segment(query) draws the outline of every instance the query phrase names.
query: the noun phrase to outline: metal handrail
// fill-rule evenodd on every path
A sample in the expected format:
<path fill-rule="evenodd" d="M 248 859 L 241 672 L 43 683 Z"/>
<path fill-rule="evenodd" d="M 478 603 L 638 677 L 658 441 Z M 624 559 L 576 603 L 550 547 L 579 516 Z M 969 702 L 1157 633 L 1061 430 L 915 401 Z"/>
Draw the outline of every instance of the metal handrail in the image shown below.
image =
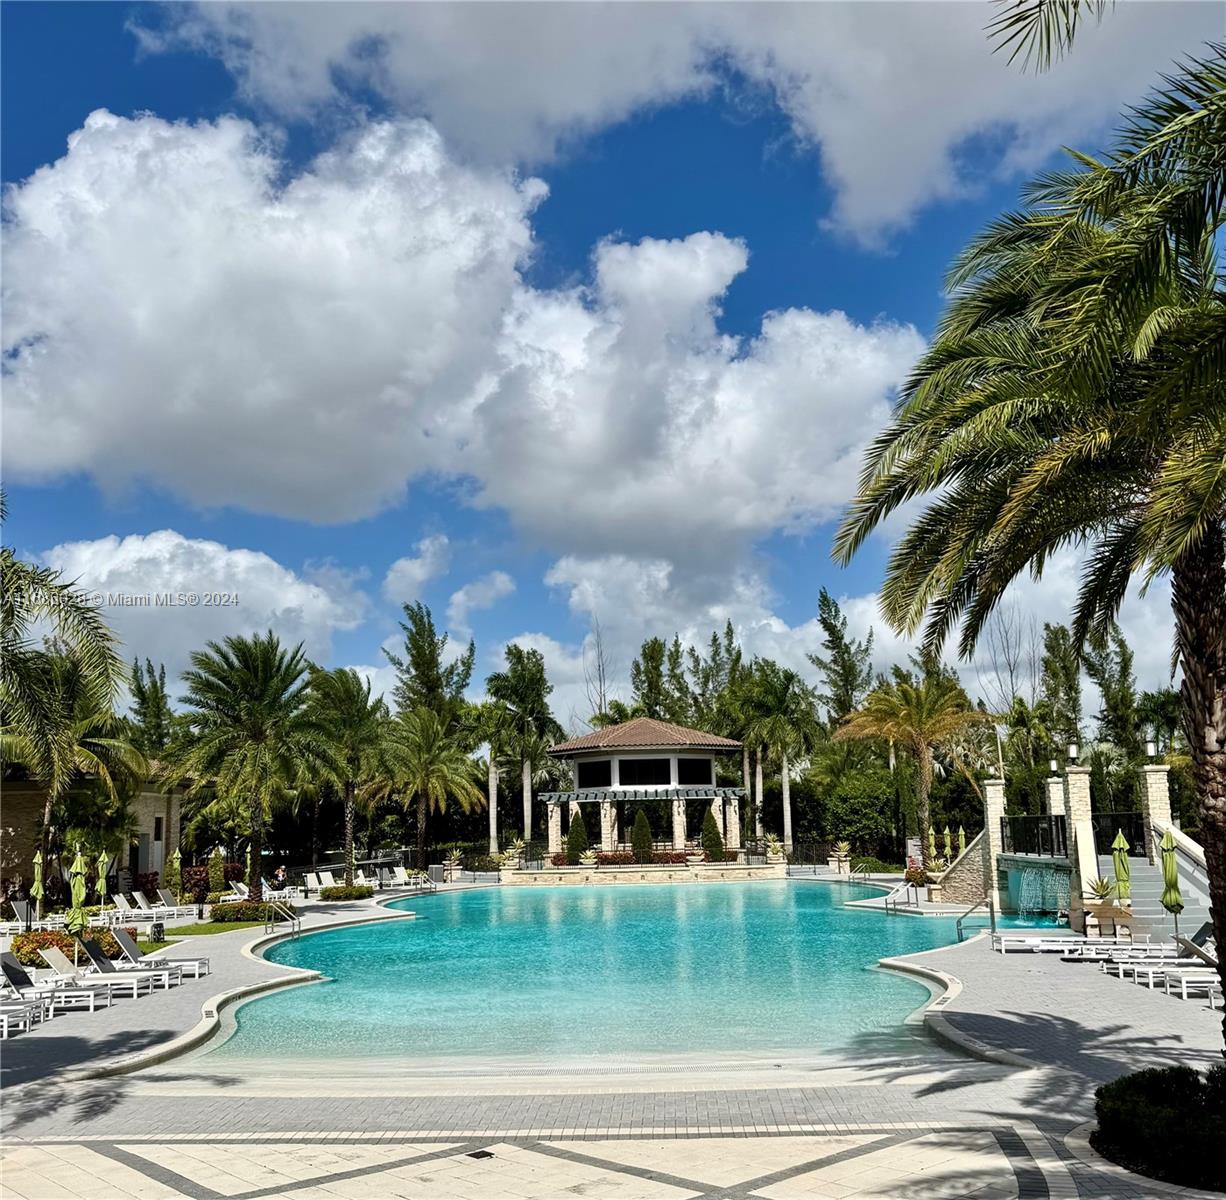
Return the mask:
<path fill-rule="evenodd" d="M 278 901 L 266 901 L 265 933 L 274 932 L 279 922 L 278 918 L 282 919 L 290 925 L 290 937 L 297 938 L 301 933 L 301 919 L 292 908 Z"/>
<path fill-rule="evenodd" d="M 912 897 L 910 890 L 916 886 L 904 880 L 884 897 L 883 904 L 886 912 L 897 915 L 900 907 L 916 907 L 918 903 L 918 889 Z M 899 897 L 900 893 L 905 897 L 909 897 L 900 904 Z"/>
<path fill-rule="evenodd" d="M 994 906 L 991 897 L 985 897 L 959 916 L 956 923 L 957 939 L 961 943 L 964 939 L 964 930 L 963 923 L 967 917 L 986 905 L 988 910 L 990 928 L 994 934 L 996 927 Z"/>

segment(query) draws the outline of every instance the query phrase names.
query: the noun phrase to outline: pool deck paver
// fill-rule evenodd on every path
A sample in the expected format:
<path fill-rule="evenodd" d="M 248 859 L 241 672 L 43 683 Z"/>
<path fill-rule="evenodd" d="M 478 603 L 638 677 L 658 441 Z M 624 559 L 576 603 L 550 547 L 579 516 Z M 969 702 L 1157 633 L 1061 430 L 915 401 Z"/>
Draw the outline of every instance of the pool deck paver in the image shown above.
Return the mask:
<path fill-rule="evenodd" d="M 1038 1064 L 1029 1069 L 979 1061 L 927 1041 L 900 1048 L 897 1038 L 865 1035 L 847 1056 L 782 1063 L 626 1063 L 607 1070 L 526 1072 L 503 1061 L 448 1071 L 433 1063 L 338 1064 L 329 1076 L 294 1063 L 241 1064 L 199 1053 L 130 1074 L 94 1079 L 43 1078 L 37 1085 L 4 1089 L 0 1192 L 17 1200 L 338 1200 L 592 1197 L 601 1200 L 861 1198 L 1156 1197 L 1193 1195 L 1087 1163 L 1074 1152 L 1075 1130 L 1091 1116 L 1093 1088 L 1103 1080 L 1152 1061 L 1213 1061 L 1218 1051 L 1221 1019 L 1201 1002 L 1182 1001 L 1107 977 L 1094 966 L 1062 964 L 1055 955 L 994 955 L 983 940 L 912 956 L 961 979 L 962 993 L 942 1007 L 941 1019 L 960 1032 Z M 72 1031 L 76 1055 L 120 1053 L 114 1042 L 139 1014 L 142 1034 L 194 1024 L 205 997 L 275 969 L 240 954 L 258 931 L 248 929 L 195 942 L 215 962 L 215 975 L 99 1014 L 57 1017 L 45 1030 Z M 8 1079 L 28 1078 L 34 1050 L 13 1068 L 9 1052 L 25 1046 L 55 1049 L 48 1035 L 22 1035 L 4 1046 Z M 339 918 L 317 912 L 310 925 L 355 916 L 348 906 Z M 148 1007 L 190 996 L 183 1009 Z"/>

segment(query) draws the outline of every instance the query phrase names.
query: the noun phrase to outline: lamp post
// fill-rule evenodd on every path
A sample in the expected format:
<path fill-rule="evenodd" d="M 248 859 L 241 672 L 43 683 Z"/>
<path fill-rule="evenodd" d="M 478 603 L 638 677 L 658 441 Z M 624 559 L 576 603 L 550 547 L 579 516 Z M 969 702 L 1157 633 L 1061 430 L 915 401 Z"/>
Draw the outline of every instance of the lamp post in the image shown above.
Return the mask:
<path fill-rule="evenodd" d="M 1074 766 L 1078 765 L 1080 747 L 1076 741 L 1068 743 L 1068 758 L 1070 765 Z"/>

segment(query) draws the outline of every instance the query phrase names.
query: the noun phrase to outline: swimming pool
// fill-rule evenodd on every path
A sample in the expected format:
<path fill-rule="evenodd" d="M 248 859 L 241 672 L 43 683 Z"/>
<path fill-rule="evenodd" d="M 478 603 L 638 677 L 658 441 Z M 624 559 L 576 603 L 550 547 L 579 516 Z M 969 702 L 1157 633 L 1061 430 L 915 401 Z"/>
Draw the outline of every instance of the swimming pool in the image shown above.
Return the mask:
<path fill-rule="evenodd" d="M 274 992 L 237 1009 L 235 1033 L 211 1052 L 221 1057 L 429 1059 L 482 1056 L 540 1061 L 594 1057 L 604 1060 L 715 1052 L 758 1055 L 882 1048 L 882 1037 L 915 1038 L 903 1021 L 927 996 L 922 984 L 871 968 L 879 958 L 931 948 L 956 940 L 953 919 L 907 919 L 843 907 L 844 901 L 875 893 L 871 889 L 798 881 L 757 883 L 553 888 L 517 887 L 446 893 L 403 901 L 419 919 L 345 928 L 277 944 L 267 953 L 270 960 L 323 971 L 329 982 Z"/>

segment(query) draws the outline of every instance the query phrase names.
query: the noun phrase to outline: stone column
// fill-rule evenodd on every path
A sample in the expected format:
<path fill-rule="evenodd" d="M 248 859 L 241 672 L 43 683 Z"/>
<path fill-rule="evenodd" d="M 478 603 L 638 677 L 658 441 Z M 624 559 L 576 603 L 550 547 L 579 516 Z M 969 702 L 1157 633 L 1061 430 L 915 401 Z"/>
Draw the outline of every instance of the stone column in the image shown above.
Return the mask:
<path fill-rule="evenodd" d="M 561 806 L 560 802 L 551 801 L 548 805 L 548 852 L 551 856 L 562 851 Z"/>
<path fill-rule="evenodd" d="M 686 805 L 683 797 L 677 796 L 672 801 L 672 826 L 673 848 L 677 850 L 684 850 L 686 842 Z"/>
<path fill-rule="evenodd" d="M 1169 790 L 1169 767 L 1164 764 L 1147 764 L 1142 767 L 1141 782 L 1141 803 L 1144 820 L 1147 855 L 1151 863 L 1158 861 L 1160 835 L 1156 835 L 1153 828 L 1155 824 L 1165 827 L 1173 826 Z"/>
<path fill-rule="evenodd" d="M 1086 888 L 1090 880 L 1099 877 L 1098 857 L 1095 847 L 1091 812 L 1090 767 L 1068 766 L 1064 780 L 1064 796 L 1069 854 L 1072 864 L 1072 875 L 1070 889 L 1070 925 L 1084 932 Z"/>
<path fill-rule="evenodd" d="M 615 811 L 612 801 L 605 799 L 600 802 L 600 845 L 606 851 L 613 851 L 615 843 L 614 831 L 615 823 Z"/>
<path fill-rule="evenodd" d="M 1048 809 L 1049 814 L 1053 816 L 1065 816 L 1064 785 L 1062 777 L 1058 775 L 1052 775 L 1046 779 L 1046 789 Z"/>
<path fill-rule="evenodd" d="M 725 848 L 729 850 L 738 850 L 741 845 L 741 822 L 739 797 L 733 796 L 727 800 L 727 816 L 725 840 Z"/>
<path fill-rule="evenodd" d="M 999 876 L 998 857 L 1003 849 L 1002 820 L 1005 814 L 1005 780 L 995 778 L 984 781 L 984 835 L 982 841 L 984 893 L 994 906 L 997 913 L 1001 912 L 1001 900 L 998 883 Z"/>

